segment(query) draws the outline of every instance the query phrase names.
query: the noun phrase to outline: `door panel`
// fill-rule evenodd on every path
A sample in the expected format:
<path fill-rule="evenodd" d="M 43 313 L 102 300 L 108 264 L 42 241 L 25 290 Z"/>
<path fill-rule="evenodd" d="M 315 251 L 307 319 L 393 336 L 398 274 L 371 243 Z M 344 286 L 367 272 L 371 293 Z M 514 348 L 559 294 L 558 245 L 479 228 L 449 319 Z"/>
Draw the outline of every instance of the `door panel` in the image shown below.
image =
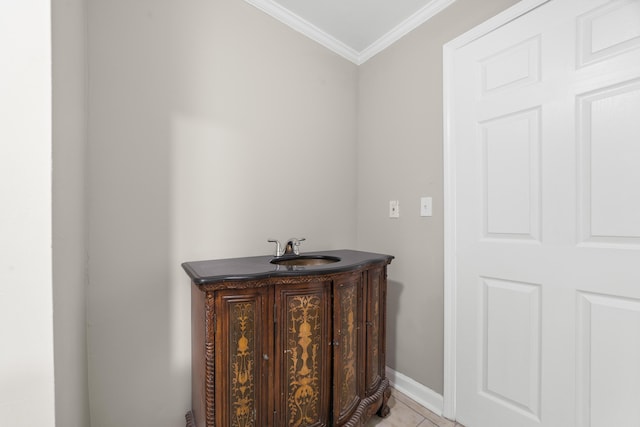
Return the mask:
<path fill-rule="evenodd" d="M 582 67 L 597 61 L 613 57 L 640 46 L 640 27 L 637 22 L 640 15 L 640 3 L 635 0 L 608 2 L 578 17 L 577 27 L 578 31 L 578 66 Z"/>
<path fill-rule="evenodd" d="M 482 318 L 479 335 L 482 352 L 482 367 L 480 371 L 481 392 L 489 398 L 535 419 L 540 419 L 540 390 L 541 383 L 540 360 L 541 351 L 540 342 L 540 286 L 535 284 L 509 281 L 483 277 L 481 281 L 481 314 Z"/>
<path fill-rule="evenodd" d="M 640 97 L 640 0 L 553 0 L 457 50 L 454 54 L 452 133 L 455 163 L 457 327 L 456 358 L 457 419 L 468 427 L 578 426 L 582 427 L 639 426 L 640 372 L 640 268 Z"/>
<path fill-rule="evenodd" d="M 385 355 L 382 351 L 385 347 L 385 325 L 384 321 L 385 317 L 386 309 L 385 303 L 386 299 L 386 268 L 375 268 L 368 271 L 365 286 L 364 298 L 366 302 L 365 306 L 366 314 L 365 322 L 366 334 L 366 341 L 365 345 L 366 353 L 365 391 L 368 396 L 374 393 L 378 388 L 385 375 L 386 362 Z"/>
<path fill-rule="evenodd" d="M 333 425 L 340 425 L 351 416 L 356 409 L 363 395 L 362 376 L 356 366 L 363 366 L 364 356 L 362 352 L 364 341 L 361 327 L 363 322 L 362 303 L 362 272 L 342 277 L 335 281 L 333 287 L 334 292 L 333 335 L 334 372 L 333 377 Z"/>
<path fill-rule="evenodd" d="M 640 369 L 628 369 L 637 366 L 640 354 L 640 300 L 579 292 L 578 297 L 579 316 L 578 321 L 578 367 L 579 371 L 577 388 L 579 425 L 593 426 L 618 425 L 633 426 L 640 425 L 640 409 L 638 405 L 640 398 Z M 617 331 L 614 335 L 610 331 Z"/>
<path fill-rule="evenodd" d="M 640 122 L 638 116 L 640 109 L 640 80 L 634 80 L 599 89 L 578 97 L 578 118 L 580 161 L 581 171 L 579 184 L 581 188 L 580 219 L 582 238 L 585 243 L 621 245 L 627 244 L 640 245 L 640 197 L 637 197 L 637 184 L 640 180 L 640 148 L 637 143 L 640 133 Z"/>
<path fill-rule="evenodd" d="M 517 87 L 525 86 L 539 81 L 540 77 L 540 49 L 541 39 L 539 34 L 529 39 L 513 44 L 498 52 L 487 57 L 480 62 L 482 77 L 482 94 L 483 96 L 492 94 L 501 90 L 512 90 Z"/>
<path fill-rule="evenodd" d="M 216 294 L 216 334 L 215 357 L 217 369 L 215 373 L 215 389 L 219 391 L 215 406 L 215 425 L 235 427 L 255 427 L 269 425 L 271 406 L 266 399 L 261 398 L 271 389 L 268 372 L 271 368 L 267 361 L 272 357 L 271 350 L 273 343 L 270 335 L 263 327 L 270 324 L 269 307 L 272 301 L 266 287 L 241 291 L 221 291 Z"/>
<path fill-rule="evenodd" d="M 278 329 L 275 342 L 276 390 L 282 390 L 282 394 L 277 400 L 274 426 L 320 427 L 329 425 L 329 406 L 331 367 L 329 349 L 332 324 L 329 311 L 330 307 L 331 282 L 315 280 L 307 283 L 289 283 L 276 286 L 276 306 L 278 310 L 276 321 Z"/>
<path fill-rule="evenodd" d="M 540 143 L 539 138 L 540 108 L 535 108 L 524 111 L 520 111 L 487 121 L 480 124 L 482 135 L 482 172 L 484 216 L 484 238 L 503 238 L 533 240 L 539 240 L 540 232 L 540 168 L 539 159 Z"/>

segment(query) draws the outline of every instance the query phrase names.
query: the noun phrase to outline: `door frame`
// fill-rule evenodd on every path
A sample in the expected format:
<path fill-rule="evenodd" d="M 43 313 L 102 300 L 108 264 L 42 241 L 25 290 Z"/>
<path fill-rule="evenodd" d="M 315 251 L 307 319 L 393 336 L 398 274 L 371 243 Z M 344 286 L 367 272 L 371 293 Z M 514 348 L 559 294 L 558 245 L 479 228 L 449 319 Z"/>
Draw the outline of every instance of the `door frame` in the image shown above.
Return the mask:
<path fill-rule="evenodd" d="M 444 329 L 443 416 L 450 419 L 456 420 L 456 372 L 457 354 L 456 350 L 457 284 L 456 272 L 457 266 L 456 251 L 456 195 L 455 130 L 453 126 L 453 90 L 455 83 L 453 77 L 454 61 L 454 55 L 457 50 L 482 37 L 500 27 L 526 14 L 551 0 L 523 0 L 460 36 L 447 43 L 443 47 L 443 140 L 444 242 Z"/>

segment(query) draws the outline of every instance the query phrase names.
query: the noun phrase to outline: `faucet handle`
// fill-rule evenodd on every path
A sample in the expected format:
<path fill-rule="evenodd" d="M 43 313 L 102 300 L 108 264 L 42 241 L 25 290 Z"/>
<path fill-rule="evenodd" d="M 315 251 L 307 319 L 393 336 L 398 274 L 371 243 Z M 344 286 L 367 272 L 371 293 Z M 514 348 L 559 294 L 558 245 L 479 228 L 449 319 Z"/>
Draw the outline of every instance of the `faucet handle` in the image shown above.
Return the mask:
<path fill-rule="evenodd" d="M 275 256 L 278 257 L 282 256 L 284 251 L 282 249 L 281 245 L 279 241 L 275 239 L 268 239 L 267 241 L 271 243 L 275 243 L 276 245 L 276 251 Z"/>
<path fill-rule="evenodd" d="M 289 239 L 293 242 L 293 246 L 294 254 L 299 256 L 300 252 L 299 248 L 301 243 L 302 242 L 306 240 L 306 238 L 301 238 L 297 239 L 295 238 L 291 238 L 293 239 Z"/>

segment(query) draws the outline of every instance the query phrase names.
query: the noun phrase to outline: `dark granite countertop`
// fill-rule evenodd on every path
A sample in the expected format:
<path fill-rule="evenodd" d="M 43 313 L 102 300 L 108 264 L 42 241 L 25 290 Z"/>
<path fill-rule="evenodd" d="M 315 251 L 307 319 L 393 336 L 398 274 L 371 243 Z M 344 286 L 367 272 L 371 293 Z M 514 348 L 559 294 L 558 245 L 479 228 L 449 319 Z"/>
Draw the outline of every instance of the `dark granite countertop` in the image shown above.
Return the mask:
<path fill-rule="evenodd" d="M 389 264 L 394 257 L 389 255 L 350 250 L 332 250 L 319 252 L 305 252 L 300 256 L 314 256 L 325 255 L 340 258 L 340 261 L 328 264 L 308 266 L 292 266 L 277 265 L 269 262 L 275 257 L 273 255 L 188 262 L 182 264 L 183 268 L 195 284 L 207 284 L 231 281 L 252 280 L 278 277 L 341 273 L 363 267 L 367 265 L 382 262 Z"/>

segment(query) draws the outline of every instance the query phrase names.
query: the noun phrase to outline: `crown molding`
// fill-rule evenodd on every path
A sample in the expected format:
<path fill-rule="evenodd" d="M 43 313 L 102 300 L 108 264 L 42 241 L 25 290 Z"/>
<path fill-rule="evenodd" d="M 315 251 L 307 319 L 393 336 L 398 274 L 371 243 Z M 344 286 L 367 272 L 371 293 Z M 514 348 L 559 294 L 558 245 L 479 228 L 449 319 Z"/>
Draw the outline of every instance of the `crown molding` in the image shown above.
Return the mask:
<path fill-rule="evenodd" d="M 297 31 L 352 62 L 358 64 L 359 54 L 358 52 L 332 36 L 325 32 L 306 20 L 271 0 L 244 0 L 248 3 L 259 9 Z"/>
<path fill-rule="evenodd" d="M 362 64 L 394 43 L 416 28 L 424 23 L 452 4 L 457 0 L 433 0 L 399 24 L 387 33 L 359 53 L 358 65 Z"/>
<path fill-rule="evenodd" d="M 366 48 L 359 52 L 322 30 L 306 20 L 271 0 L 244 0 L 248 3 L 299 32 L 357 65 L 362 64 L 391 45 L 404 36 L 455 2 L 457 0 L 433 0 Z"/>

